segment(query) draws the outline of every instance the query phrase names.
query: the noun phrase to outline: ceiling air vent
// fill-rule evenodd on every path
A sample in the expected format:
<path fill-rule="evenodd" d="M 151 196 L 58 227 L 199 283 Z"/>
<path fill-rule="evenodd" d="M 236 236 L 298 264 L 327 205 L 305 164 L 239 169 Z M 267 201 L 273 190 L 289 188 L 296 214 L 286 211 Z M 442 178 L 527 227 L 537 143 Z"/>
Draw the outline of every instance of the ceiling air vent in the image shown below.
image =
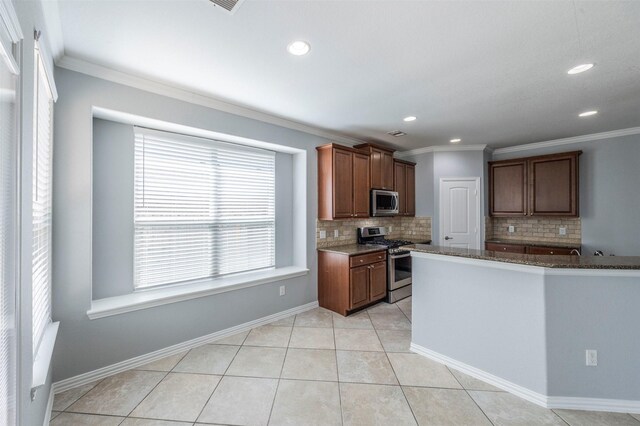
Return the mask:
<path fill-rule="evenodd" d="M 243 2 L 245 0 L 210 0 L 215 6 L 219 6 L 222 10 L 232 15 L 234 14 L 239 7 Z"/>
<path fill-rule="evenodd" d="M 394 131 L 390 131 L 386 133 L 395 137 L 399 137 L 407 135 L 406 134 L 406 133 L 399 130 L 392 130 Z"/>

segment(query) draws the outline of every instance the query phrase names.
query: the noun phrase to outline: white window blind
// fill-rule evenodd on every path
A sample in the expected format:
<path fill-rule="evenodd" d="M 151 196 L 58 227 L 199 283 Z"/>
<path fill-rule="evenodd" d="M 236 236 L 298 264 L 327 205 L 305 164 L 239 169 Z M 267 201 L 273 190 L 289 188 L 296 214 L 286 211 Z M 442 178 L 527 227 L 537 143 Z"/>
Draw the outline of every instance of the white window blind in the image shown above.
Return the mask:
<path fill-rule="evenodd" d="M 34 116 L 32 206 L 33 211 L 32 270 L 32 314 L 33 336 L 33 352 L 36 353 L 46 327 L 51 321 L 51 241 L 52 219 L 52 153 L 53 97 L 36 42 L 35 59 L 35 96 Z"/>
<path fill-rule="evenodd" d="M 185 282 L 236 273 L 274 267 L 275 263 L 275 152 L 223 142 L 137 128 L 135 134 L 134 256 L 135 288 L 141 288 Z"/>
<path fill-rule="evenodd" d="M 18 186 L 17 169 L 17 154 L 18 150 L 16 110 L 16 92 L 18 76 L 13 72 L 15 61 L 11 61 L 10 43 L 6 43 L 0 30 L 0 424 L 5 425 L 16 424 L 16 379 L 17 375 L 16 354 L 16 315 L 17 261 L 17 190 Z"/>

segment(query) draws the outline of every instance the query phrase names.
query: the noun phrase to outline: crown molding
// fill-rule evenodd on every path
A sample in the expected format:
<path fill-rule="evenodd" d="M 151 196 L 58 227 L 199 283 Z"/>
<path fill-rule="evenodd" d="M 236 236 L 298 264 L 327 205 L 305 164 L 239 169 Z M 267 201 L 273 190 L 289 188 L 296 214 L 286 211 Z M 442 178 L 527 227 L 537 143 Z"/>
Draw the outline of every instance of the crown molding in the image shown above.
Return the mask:
<path fill-rule="evenodd" d="M 497 149 L 493 151 L 494 155 L 504 154 L 523 151 L 533 150 L 543 148 L 558 146 L 601 140 L 631 135 L 640 134 L 640 127 L 634 127 L 632 128 L 622 129 L 611 131 L 591 134 L 553 140 L 533 143 Z"/>
<path fill-rule="evenodd" d="M 134 88 L 179 100 L 267 123 L 321 137 L 350 146 L 367 142 L 358 139 L 345 136 L 285 118 L 218 99 L 210 95 L 147 78 L 119 71 L 80 59 L 65 55 L 55 62 L 58 67 Z"/>
<path fill-rule="evenodd" d="M 479 144 L 477 145 L 469 145 L 447 146 L 431 146 L 407 151 L 403 151 L 396 154 L 397 157 L 401 158 L 405 158 L 427 153 L 436 152 L 444 152 L 467 151 L 479 151 L 490 150 L 486 144 Z"/>

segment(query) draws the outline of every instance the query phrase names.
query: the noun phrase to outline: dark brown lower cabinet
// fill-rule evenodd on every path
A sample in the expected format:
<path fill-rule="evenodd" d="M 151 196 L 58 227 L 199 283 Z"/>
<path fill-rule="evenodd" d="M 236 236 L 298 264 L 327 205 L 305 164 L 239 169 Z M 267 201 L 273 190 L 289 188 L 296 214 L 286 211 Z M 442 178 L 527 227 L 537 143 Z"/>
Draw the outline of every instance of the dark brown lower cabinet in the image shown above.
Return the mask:
<path fill-rule="evenodd" d="M 526 254 L 526 246 L 522 245 L 509 244 L 485 243 L 486 250 L 511 253 L 515 253 Z"/>
<path fill-rule="evenodd" d="M 360 255 L 351 255 L 333 252 L 318 251 L 318 298 L 320 306 L 346 316 L 351 312 L 375 302 L 386 297 L 387 285 L 386 281 L 387 275 L 386 252 L 382 251 Z"/>
<path fill-rule="evenodd" d="M 528 245 L 515 244 L 497 243 L 493 243 L 485 242 L 485 249 L 491 251 L 510 253 L 514 253 L 538 255 L 571 255 L 576 253 L 571 253 L 573 249 L 569 248 Z"/>

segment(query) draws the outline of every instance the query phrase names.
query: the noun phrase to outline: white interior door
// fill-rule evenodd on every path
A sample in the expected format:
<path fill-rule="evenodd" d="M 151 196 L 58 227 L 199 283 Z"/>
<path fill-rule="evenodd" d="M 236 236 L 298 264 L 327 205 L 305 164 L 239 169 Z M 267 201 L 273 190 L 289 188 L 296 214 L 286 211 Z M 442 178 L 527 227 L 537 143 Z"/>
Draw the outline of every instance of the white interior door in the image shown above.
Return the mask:
<path fill-rule="evenodd" d="M 480 183 L 480 178 L 441 178 L 440 183 L 440 246 L 470 249 L 480 249 L 480 201 L 479 197 Z"/>

